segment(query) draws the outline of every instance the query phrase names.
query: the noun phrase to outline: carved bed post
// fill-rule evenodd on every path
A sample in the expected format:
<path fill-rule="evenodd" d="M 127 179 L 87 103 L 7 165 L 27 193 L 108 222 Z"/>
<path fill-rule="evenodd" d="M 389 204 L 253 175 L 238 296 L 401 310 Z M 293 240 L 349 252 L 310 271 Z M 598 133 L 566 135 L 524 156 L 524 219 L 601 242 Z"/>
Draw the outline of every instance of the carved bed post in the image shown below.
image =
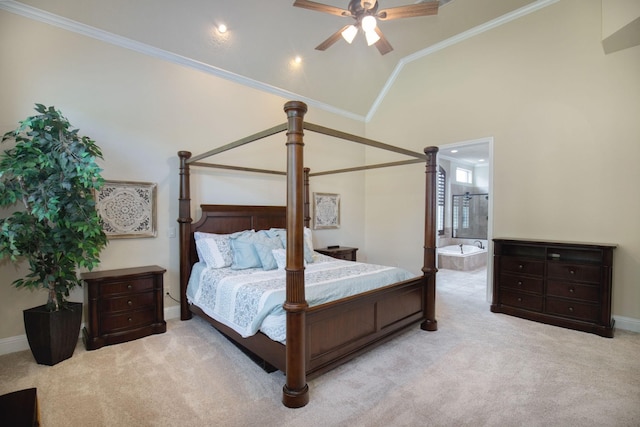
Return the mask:
<path fill-rule="evenodd" d="M 287 144 L 287 246 L 286 269 L 286 299 L 284 305 L 286 313 L 286 383 L 283 388 L 283 396 L 282 401 L 285 406 L 292 408 L 304 407 L 309 402 L 308 387 L 306 380 L 306 327 L 305 323 L 307 304 L 305 294 L 303 241 L 303 206 L 304 202 L 303 189 L 303 119 L 308 107 L 303 102 L 295 101 L 285 103 L 284 110 L 288 116 Z"/>
<path fill-rule="evenodd" d="M 436 235 L 437 199 L 437 176 L 438 172 L 437 159 L 438 147 L 427 147 L 423 150 L 427 156 L 426 165 L 426 183 L 425 206 L 425 228 L 424 253 L 423 280 L 426 281 L 425 304 L 425 319 L 421 325 L 422 330 L 433 331 L 437 331 L 437 321 L 435 317 L 436 281 Z"/>
<path fill-rule="evenodd" d="M 179 215 L 178 220 L 179 225 L 180 265 L 180 292 L 181 320 L 186 320 L 191 319 L 192 314 L 189 309 L 186 294 L 186 289 L 191 269 L 190 256 L 191 248 L 189 247 L 190 241 L 190 226 L 192 222 L 190 202 L 190 172 L 187 160 L 191 157 L 192 153 L 188 151 L 179 151 L 178 154 L 180 161 Z"/>
<path fill-rule="evenodd" d="M 304 216 L 304 227 L 310 227 L 310 219 L 311 221 L 310 212 L 310 191 L 309 178 L 310 168 L 303 168 L 304 176 L 304 203 L 303 201 L 304 209 L 303 208 Z"/>

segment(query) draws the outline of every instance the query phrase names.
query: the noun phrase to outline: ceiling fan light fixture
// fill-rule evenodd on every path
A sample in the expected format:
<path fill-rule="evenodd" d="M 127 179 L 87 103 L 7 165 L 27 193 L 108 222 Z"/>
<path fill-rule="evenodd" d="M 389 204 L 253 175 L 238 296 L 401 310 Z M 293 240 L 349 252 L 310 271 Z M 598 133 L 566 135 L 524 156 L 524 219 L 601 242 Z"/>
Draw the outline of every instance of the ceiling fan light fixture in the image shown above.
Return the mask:
<path fill-rule="evenodd" d="M 342 37 L 350 44 L 352 43 L 354 39 L 357 34 L 357 29 L 354 25 L 350 25 L 341 33 Z"/>
<path fill-rule="evenodd" d="M 362 19 L 361 24 L 362 28 L 365 33 L 373 32 L 377 25 L 377 23 L 375 17 L 371 15 L 368 15 L 363 18 Z"/>
<path fill-rule="evenodd" d="M 380 40 L 380 37 L 374 30 L 365 32 L 365 36 L 367 43 L 368 47 L 374 44 Z"/>

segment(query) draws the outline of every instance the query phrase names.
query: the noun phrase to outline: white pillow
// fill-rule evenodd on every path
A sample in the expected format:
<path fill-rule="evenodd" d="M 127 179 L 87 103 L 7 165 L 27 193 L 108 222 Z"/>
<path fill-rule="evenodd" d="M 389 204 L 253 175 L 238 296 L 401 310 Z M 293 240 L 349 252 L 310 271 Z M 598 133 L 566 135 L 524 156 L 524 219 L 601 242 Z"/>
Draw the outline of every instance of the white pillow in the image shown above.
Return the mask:
<path fill-rule="evenodd" d="M 230 237 L 240 235 L 246 233 L 252 233 L 253 229 L 241 232 L 229 234 L 219 234 L 199 232 L 194 232 L 194 237 L 196 245 L 196 249 L 200 260 L 206 263 L 208 268 L 222 268 L 231 266 L 233 259 L 232 249 L 230 243 Z"/>
<path fill-rule="evenodd" d="M 285 268 L 286 266 L 286 249 L 280 248 L 282 249 L 274 249 L 273 248 L 272 253 L 277 265 L 277 269 L 281 270 Z"/>

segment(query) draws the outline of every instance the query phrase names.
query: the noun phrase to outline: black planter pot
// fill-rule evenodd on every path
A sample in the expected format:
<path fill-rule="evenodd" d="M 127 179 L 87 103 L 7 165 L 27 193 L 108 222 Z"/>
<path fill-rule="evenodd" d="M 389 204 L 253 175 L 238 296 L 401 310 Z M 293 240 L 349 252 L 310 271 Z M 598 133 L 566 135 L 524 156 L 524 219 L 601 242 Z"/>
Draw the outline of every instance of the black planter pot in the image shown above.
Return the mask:
<path fill-rule="evenodd" d="M 72 356 L 78 341 L 82 317 L 82 303 L 69 302 L 68 309 L 52 312 L 48 311 L 45 305 L 32 308 L 23 311 L 26 335 L 33 355 L 38 364 L 52 366 Z"/>

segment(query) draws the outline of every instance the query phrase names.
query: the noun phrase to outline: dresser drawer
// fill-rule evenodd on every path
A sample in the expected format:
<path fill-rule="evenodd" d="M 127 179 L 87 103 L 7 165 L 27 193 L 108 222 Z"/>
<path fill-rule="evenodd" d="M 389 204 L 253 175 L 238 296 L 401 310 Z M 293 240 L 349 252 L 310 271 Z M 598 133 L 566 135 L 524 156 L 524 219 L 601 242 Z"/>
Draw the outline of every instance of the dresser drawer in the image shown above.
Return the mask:
<path fill-rule="evenodd" d="M 100 288 L 101 296 L 106 297 L 112 295 L 137 293 L 146 291 L 150 291 L 154 289 L 154 280 L 152 276 L 146 277 L 134 278 L 130 280 L 112 281 L 102 284 Z"/>
<path fill-rule="evenodd" d="M 543 306 L 543 297 L 529 294 L 506 290 L 502 290 L 502 297 L 501 304 L 533 311 L 542 312 Z"/>
<path fill-rule="evenodd" d="M 501 267 L 503 272 L 509 272 L 521 274 L 525 274 L 539 276 L 543 276 L 544 272 L 544 261 L 539 261 L 526 259 L 513 257 L 503 257 Z"/>
<path fill-rule="evenodd" d="M 599 290 L 598 286 L 581 284 L 576 283 L 552 280 L 548 280 L 547 287 L 547 295 L 589 301 L 594 303 L 599 301 Z"/>
<path fill-rule="evenodd" d="M 155 309 L 152 307 L 148 309 L 125 312 L 116 315 L 108 314 L 101 316 L 101 333 L 105 334 L 119 331 L 120 330 L 126 330 L 140 326 L 146 326 L 154 322 L 155 318 Z"/>
<path fill-rule="evenodd" d="M 546 311 L 547 313 L 564 317 L 570 317 L 586 321 L 593 322 L 598 321 L 600 314 L 600 309 L 598 305 L 585 303 L 562 299 L 552 298 L 547 298 Z"/>
<path fill-rule="evenodd" d="M 500 274 L 500 287 L 511 288 L 516 289 L 522 291 L 526 291 L 541 294 L 543 293 L 543 279 L 539 278 L 516 275 L 510 274 Z"/>
<path fill-rule="evenodd" d="M 112 313 L 120 311 L 135 310 L 146 307 L 155 307 L 155 294 L 152 292 L 144 292 L 140 293 L 110 298 L 105 298 L 99 301 L 98 306 L 99 313 L 105 313 L 107 312 Z"/>
<path fill-rule="evenodd" d="M 562 279 L 598 283 L 601 281 L 601 269 L 599 266 L 575 264 L 570 264 L 555 262 L 550 262 L 548 265 L 548 277 L 558 278 Z"/>

